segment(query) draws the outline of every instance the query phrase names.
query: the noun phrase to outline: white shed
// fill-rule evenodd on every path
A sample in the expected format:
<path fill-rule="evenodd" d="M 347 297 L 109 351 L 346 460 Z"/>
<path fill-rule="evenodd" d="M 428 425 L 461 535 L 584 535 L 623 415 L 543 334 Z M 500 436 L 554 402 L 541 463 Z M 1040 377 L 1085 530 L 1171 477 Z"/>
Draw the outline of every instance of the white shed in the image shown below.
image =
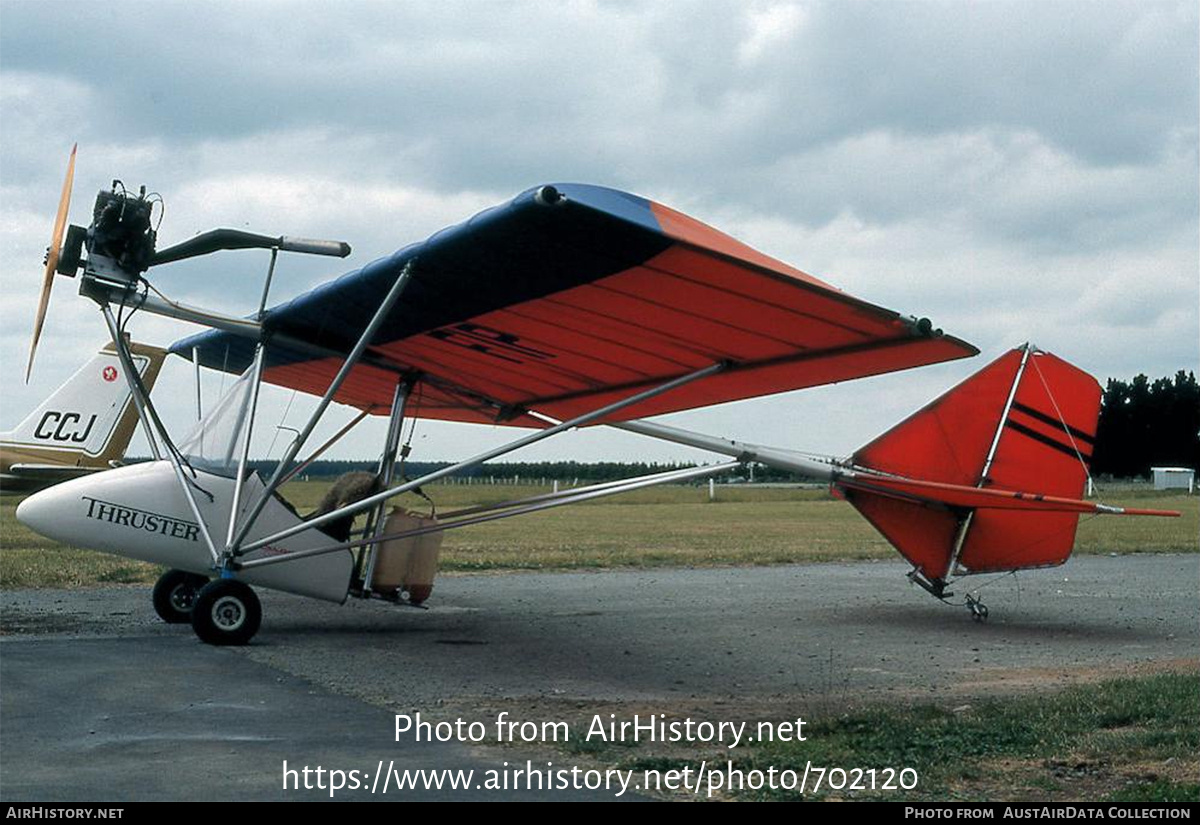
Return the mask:
<path fill-rule="evenodd" d="M 1189 468 L 1173 467 L 1151 467 L 1155 490 L 1176 489 L 1187 489 L 1190 495 L 1194 490 L 1194 470 Z"/>

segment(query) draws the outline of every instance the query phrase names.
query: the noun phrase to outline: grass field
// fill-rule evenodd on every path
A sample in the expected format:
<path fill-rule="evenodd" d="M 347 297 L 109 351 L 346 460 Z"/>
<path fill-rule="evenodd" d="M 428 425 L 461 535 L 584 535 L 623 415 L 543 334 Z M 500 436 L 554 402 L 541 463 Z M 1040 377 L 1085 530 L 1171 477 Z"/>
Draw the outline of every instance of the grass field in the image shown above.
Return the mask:
<path fill-rule="evenodd" d="M 951 709 L 927 704 L 908 706 L 886 705 L 837 713 L 809 721 L 804 729 L 806 742 L 746 743 L 731 751 L 720 746 L 585 742 L 586 722 L 573 726 L 572 750 L 626 770 L 691 770 L 693 782 L 703 761 L 709 770 L 722 768 L 730 760 L 741 771 L 791 770 L 803 775 L 806 765 L 843 768 L 908 768 L 917 772 L 917 786 L 909 790 L 847 790 L 844 777 L 833 774 L 834 787 L 809 788 L 803 798 L 961 801 L 1022 800 L 1041 802 L 1196 802 L 1200 795 L 1200 684 L 1193 671 L 1118 679 L 1023 697 L 984 698 Z M 782 800 L 802 798 L 796 791 L 718 788 L 713 799 Z M 755 720 L 749 720 L 748 731 L 755 731 Z"/>
<path fill-rule="evenodd" d="M 445 533 L 442 571 L 598 569 L 616 567 L 751 565 L 840 560 L 894 558 L 895 550 L 846 503 L 831 498 L 825 490 L 748 486 L 719 487 L 716 501 L 709 501 L 707 486 L 664 486 Z M 62 546 L 31 533 L 14 519 L 16 496 L 0 498 L 0 588 L 67 587 L 101 583 L 152 583 L 160 571 L 154 566 L 117 557 Z M 1082 553 L 1196 552 L 1200 518 L 1200 497 L 1135 490 L 1116 490 L 1105 495 L 1105 503 L 1183 511 L 1183 518 L 1087 517 L 1081 523 L 1075 547 Z M 500 485 L 434 485 L 427 489 L 441 512 L 544 492 L 546 488 Z M 303 514 L 315 507 L 327 485 L 322 482 L 297 482 L 286 487 L 285 494 Z M 429 503 L 412 495 L 401 497 L 400 506 L 428 513 Z"/>

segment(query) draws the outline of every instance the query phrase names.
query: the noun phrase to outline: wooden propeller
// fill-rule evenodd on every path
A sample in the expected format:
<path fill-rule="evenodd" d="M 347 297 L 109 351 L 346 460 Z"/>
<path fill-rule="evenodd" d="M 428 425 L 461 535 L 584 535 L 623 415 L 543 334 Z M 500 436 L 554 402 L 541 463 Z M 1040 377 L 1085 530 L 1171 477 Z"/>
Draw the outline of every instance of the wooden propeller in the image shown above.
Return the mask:
<path fill-rule="evenodd" d="M 34 358 L 43 326 L 57 266 L 68 214 L 73 183 L 77 147 L 77 143 L 72 149 L 64 182 L 46 260 L 46 264 L 30 349 L 25 380 L 28 384 Z"/>

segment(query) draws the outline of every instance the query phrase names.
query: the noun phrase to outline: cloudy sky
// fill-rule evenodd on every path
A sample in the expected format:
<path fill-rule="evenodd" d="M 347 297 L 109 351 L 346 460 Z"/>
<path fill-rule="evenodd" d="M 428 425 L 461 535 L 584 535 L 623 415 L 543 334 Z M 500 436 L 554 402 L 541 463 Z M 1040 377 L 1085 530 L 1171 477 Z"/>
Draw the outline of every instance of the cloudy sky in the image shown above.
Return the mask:
<path fill-rule="evenodd" d="M 1013 345 L 1031 340 L 1104 378 L 1197 369 L 1200 349 L 1198 239 L 1198 16 L 1195 2 L 448 2 L 408 3 L 4 2 L 0 2 L 0 275 L 4 278 L 0 424 L 8 429 L 106 339 L 103 321 L 72 281 L 59 278 L 30 387 L 21 383 L 44 253 L 70 146 L 80 144 L 72 220 L 86 225 L 92 197 L 115 178 L 161 192 L 167 204 L 160 246 L 216 226 L 350 241 L 350 261 L 284 259 L 273 297 L 287 298 L 544 181 L 584 181 L 633 191 L 683 210 L 866 300 L 932 320 L 984 352 L 971 361 L 672 416 L 672 423 L 750 440 L 843 455 Z M 174 298 L 242 314 L 254 309 L 268 255 L 241 251 L 156 271 L 155 285 Z M 513 458 L 672 459 L 697 454 L 600 429 L 576 433 Z M 424 423 L 417 428 L 414 459 L 458 459 L 512 434 L 500 428 Z M 155 394 L 168 420 L 182 428 L 192 419 L 190 366 L 173 358 Z M 277 423 L 296 426 L 312 401 L 270 393 L 259 451 L 266 451 Z M 192 330 L 174 322 L 139 317 L 132 329 L 139 338 L 164 345 Z M 344 445 L 340 456 L 368 456 L 384 428 L 378 423 Z M 208 376 L 205 397 L 214 398 L 222 379 Z"/>

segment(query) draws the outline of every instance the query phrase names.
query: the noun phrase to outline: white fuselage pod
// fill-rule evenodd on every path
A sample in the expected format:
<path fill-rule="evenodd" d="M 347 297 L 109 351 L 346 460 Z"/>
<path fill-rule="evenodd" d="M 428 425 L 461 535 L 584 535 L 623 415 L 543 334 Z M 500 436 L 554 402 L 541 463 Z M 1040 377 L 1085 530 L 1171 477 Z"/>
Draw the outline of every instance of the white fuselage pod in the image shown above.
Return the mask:
<path fill-rule="evenodd" d="M 64 482 L 26 498 L 17 508 L 16 518 L 35 532 L 65 544 L 125 556 L 203 575 L 215 575 L 211 553 L 168 461 L 156 461 L 123 467 Z M 246 583 L 341 603 L 347 596 L 354 560 L 348 549 L 234 573 L 234 577 Z M 197 470 L 194 495 L 210 535 L 222 551 L 235 484 L 234 479 Z M 247 554 L 243 560 L 276 556 L 337 543 L 318 529 L 310 529 Z M 274 496 L 261 512 L 247 538 L 253 541 L 303 522 Z M 261 480 L 254 473 L 244 483 L 241 509 L 244 514 L 264 489 Z"/>

